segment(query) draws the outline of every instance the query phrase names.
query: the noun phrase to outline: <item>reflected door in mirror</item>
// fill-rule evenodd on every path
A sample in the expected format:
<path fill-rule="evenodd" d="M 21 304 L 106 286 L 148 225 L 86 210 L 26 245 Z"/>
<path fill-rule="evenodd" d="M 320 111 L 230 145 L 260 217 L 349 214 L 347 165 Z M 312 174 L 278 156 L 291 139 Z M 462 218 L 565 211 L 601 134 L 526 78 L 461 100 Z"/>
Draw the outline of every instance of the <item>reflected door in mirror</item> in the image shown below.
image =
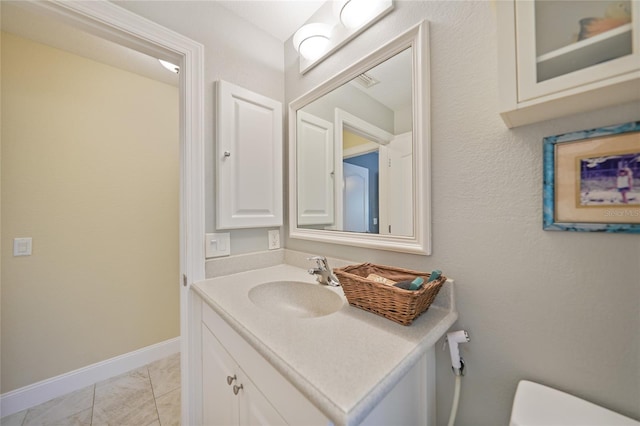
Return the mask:
<path fill-rule="evenodd" d="M 412 167 L 413 163 L 412 142 L 412 133 L 408 132 L 397 136 L 387 145 L 381 148 L 381 163 L 385 166 L 381 168 L 380 181 L 381 200 L 380 205 L 381 233 L 405 236 L 412 236 L 414 231 L 413 206 L 413 178 Z"/>
<path fill-rule="evenodd" d="M 300 111 L 297 115 L 297 126 L 301 141 L 298 146 L 297 172 L 298 178 L 297 192 L 298 206 L 298 216 L 297 220 L 299 225 L 309 226 L 334 225 L 334 139 L 333 124 L 316 116 Z"/>

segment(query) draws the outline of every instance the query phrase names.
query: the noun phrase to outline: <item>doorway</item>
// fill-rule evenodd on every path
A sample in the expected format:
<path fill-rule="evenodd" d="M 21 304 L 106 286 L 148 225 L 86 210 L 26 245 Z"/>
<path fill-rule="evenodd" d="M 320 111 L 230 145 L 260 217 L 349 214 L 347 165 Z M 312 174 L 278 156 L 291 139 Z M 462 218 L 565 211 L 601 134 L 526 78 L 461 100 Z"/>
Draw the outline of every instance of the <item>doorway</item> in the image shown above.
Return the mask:
<path fill-rule="evenodd" d="M 368 153 L 344 158 L 343 163 L 344 192 L 343 196 L 344 220 L 344 230 L 350 232 L 379 233 L 379 154 L 378 150 Z"/>
<path fill-rule="evenodd" d="M 203 126 L 204 118 L 202 109 L 203 85 L 202 71 L 203 65 L 203 49 L 201 45 L 107 2 L 48 3 L 31 3 L 23 5 L 39 13 L 44 13 L 56 19 L 64 20 L 72 25 L 86 29 L 93 34 L 136 49 L 150 55 L 163 57 L 181 65 L 179 105 L 180 115 L 179 131 L 180 147 L 180 192 L 179 235 L 180 279 L 175 283 L 180 289 L 180 308 L 181 362 L 183 371 L 189 372 L 190 357 L 188 332 L 190 316 L 189 285 L 204 278 L 204 207 Z M 185 374 L 182 381 L 183 424 L 189 424 L 191 402 L 188 390 L 192 378 Z"/>

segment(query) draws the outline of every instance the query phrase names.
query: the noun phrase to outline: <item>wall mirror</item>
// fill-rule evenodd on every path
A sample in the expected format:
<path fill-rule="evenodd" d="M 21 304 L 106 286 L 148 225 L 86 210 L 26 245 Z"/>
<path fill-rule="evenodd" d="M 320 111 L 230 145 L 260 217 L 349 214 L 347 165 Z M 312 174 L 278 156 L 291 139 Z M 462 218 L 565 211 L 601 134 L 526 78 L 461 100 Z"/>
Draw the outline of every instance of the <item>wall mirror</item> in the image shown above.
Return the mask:
<path fill-rule="evenodd" d="M 427 22 L 422 22 L 290 104 L 289 115 L 290 237 L 371 248 L 419 254 L 430 254 L 430 198 L 428 70 L 428 55 Z"/>

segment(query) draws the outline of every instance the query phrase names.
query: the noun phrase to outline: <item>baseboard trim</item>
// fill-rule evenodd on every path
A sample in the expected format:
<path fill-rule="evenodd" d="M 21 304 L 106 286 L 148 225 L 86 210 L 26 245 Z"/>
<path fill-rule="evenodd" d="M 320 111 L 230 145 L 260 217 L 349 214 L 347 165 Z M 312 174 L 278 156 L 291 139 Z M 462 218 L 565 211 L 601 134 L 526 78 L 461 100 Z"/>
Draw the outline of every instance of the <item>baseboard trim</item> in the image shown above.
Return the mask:
<path fill-rule="evenodd" d="M 140 367 L 173 354 L 180 352 L 180 336 L 156 344 L 103 361 L 54 377 L 0 395 L 0 418 L 19 412 L 55 398 Z"/>

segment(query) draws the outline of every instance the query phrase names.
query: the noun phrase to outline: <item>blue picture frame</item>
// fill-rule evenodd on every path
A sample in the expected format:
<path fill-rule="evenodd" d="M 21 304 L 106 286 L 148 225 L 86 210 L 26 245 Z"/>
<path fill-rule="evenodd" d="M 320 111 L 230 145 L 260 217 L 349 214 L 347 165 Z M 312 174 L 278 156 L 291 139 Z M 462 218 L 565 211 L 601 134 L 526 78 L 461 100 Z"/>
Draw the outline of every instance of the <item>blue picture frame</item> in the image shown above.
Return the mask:
<path fill-rule="evenodd" d="M 543 229 L 549 231 L 574 231 L 624 233 L 640 233 L 640 197 L 633 191 L 632 205 L 627 199 L 625 188 L 606 187 L 609 195 L 597 200 L 602 205 L 596 206 L 585 204 L 577 207 L 607 207 L 611 213 L 609 216 L 628 217 L 630 223 L 615 223 L 606 221 L 606 214 L 602 214 L 603 220 L 588 222 L 580 220 L 559 222 L 556 218 L 556 179 L 558 171 L 557 150 L 562 144 L 591 141 L 596 138 L 607 138 L 606 144 L 611 147 L 611 151 L 615 152 L 616 137 L 611 137 L 640 131 L 640 121 L 546 137 L 543 140 Z M 583 169 L 589 173 L 587 167 L 600 167 L 591 164 L 606 161 L 617 162 L 623 166 L 617 165 L 619 175 L 610 176 L 611 172 L 607 176 L 609 183 L 616 182 L 617 176 L 624 176 L 627 172 L 620 172 L 621 167 L 629 170 L 631 187 L 635 186 L 633 177 L 640 178 L 640 174 L 634 176 L 631 169 L 626 168 L 630 158 L 634 171 L 640 168 L 640 134 L 638 133 L 637 151 L 635 134 L 632 141 L 633 149 L 625 155 L 617 155 L 599 156 L 596 152 L 593 157 L 584 159 L 577 165 L 576 199 L 582 196 L 583 178 L 587 183 Z M 625 200 L 611 199 L 615 194 L 619 194 Z M 583 162 L 585 167 L 579 168 Z M 629 142 L 627 137 L 626 146 Z"/>

